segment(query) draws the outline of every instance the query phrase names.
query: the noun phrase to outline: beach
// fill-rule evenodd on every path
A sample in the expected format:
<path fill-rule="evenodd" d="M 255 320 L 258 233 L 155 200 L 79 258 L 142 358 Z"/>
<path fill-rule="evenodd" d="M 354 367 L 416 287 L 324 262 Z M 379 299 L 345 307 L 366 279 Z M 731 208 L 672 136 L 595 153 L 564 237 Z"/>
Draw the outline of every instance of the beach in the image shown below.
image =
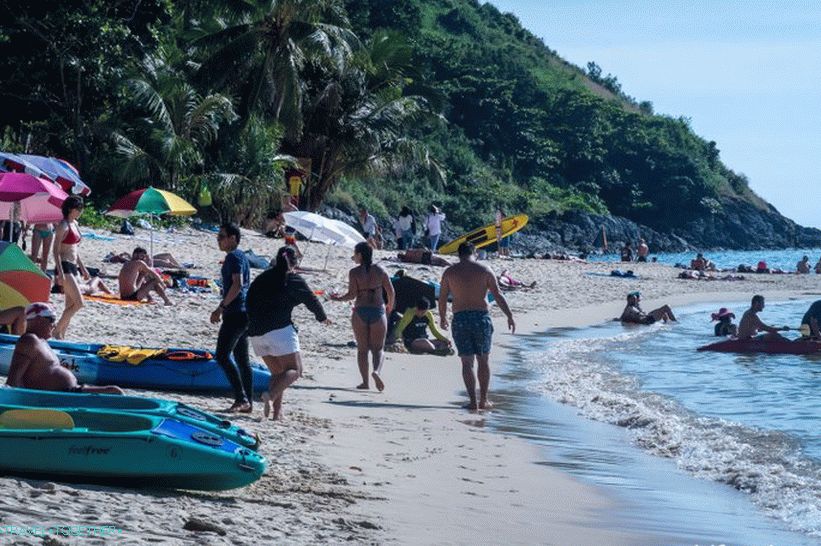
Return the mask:
<path fill-rule="evenodd" d="M 262 437 L 261 453 L 270 461 L 265 477 L 250 487 L 221 493 L 125 489 L 3 477 L 0 481 L 3 526 L 111 525 L 119 529 L 118 544 L 395 543 L 399 544 L 536 543 L 554 544 L 581 543 L 637 544 L 682 541 L 651 529 L 626 531 L 607 522 L 615 500 L 604 491 L 557 469 L 534 464 L 540 458 L 537 447 L 523 439 L 493 430 L 494 413 L 506 411 L 503 405 L 492 412 L 471 413 L 459 408 L 465 401 L 458 358 L 387 353 L 384 369 L 385 392 L 354 390 L 358 380 L 350 321 L 351 304 L 322 301 L 333 325 L 323 327 L 303 308 L 296 309 L 306 375 L 286 392 L 283 422 L 263 421 L 259 403 L 252 416 L 229 416 L 235 422 Z M 598 324 L 621 314 L 625 293 L 640 289 L 646 310 L 665 302 L 675 307 L 696 302 L 733 302 L 738 312 L 755 292 L 778 298 L 810 297 L 821 292 L 821 275 L 747 275 L 743 281 L 698 281 L 677 279 L 678 270 L 662 264 L 631 264 L 639 279 L 606 277 L 613 265 L 541 260 L 491 260 L 487 262 L 497 273 L 506 268 L 515 279 L 538 282 L 534 289 L 506 293 L 517 321 L 517 336 L 507 334 L 502 313 L 493 306 L 496 331 L 491 366 L 508 360 L 523 336 L 561 328 Z M 214 348 L 217 328 L 207 318 L 220 301 L 217 294 L 179 294 L 171 291 L 175 306 L 152 305 L 122 306 L 88 301 L 68 330 L 67 340 L 165 347 Z M 179 261 L 196 263 L 192 274 L 218 279 L 221 256 L 214 235 L 186 228 L 153 234 L 155 252 L 171 252 Z M 327 294 L 345 290 L 351 250 L 301 242 L 308 285 Z M 113 241 L 84 238 L 79 251 L 86 265 L 115 276 L 120 266 L 102 263 L 103 256 L 148 245 L 148 232 L 140 229 L 135 237 L 115 235 Z M 180 400 L 217 414 L 230 405 L 230 397 L 132 390 L 128 393 Z M 282 243 L 244 230 L 240 248 L 271 257 Z M 420 279 L 439 279 L 442 268 L 379 261 L 391 273 L 400 268 Z M 211 531 L 196 530 L 198 520 L 217 526 Z M 42 544 L 41 538 L 19 538 L 21 544 Z M 52 295 L 52 303 L 61 311 L 62 296 Z M 90 537 L 81 543 L 105 543 L 105 539 Z M 378 259 L 395 256 L 395 252 L 377 252 Z"/>

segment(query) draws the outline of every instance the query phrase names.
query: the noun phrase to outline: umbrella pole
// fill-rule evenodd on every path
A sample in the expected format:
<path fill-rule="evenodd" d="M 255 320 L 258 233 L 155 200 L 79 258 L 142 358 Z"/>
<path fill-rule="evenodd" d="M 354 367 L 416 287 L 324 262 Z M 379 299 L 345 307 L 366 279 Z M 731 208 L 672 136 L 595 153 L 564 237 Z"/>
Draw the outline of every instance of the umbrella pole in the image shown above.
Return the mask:
<path fill-rule="evenodd" d="M 328 252 L 327 250 L 324 266 L 323 271 L 327 271 L 327 267 L 331 250 L 332 246 L 333 245 L 328 245 Z"/>
<path fill-rule="evenodd" d="M 153 248 L 153 234 L 154 230 L 153 226 L 153 222 L 151 223 L 150 224 L 150 248 L 149 261 L 152 267 L 153 267 L 153 255 L 154 257 Z M 153 215 L 149 215 L 149 219 L 153 220 Z"/>

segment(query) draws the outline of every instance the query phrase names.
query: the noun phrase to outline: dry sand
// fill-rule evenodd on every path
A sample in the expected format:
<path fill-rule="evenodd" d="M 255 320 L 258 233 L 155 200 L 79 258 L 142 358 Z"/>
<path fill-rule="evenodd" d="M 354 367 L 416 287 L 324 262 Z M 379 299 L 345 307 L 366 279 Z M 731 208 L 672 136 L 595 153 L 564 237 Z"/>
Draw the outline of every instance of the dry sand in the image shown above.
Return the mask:
<path fill-rule="evenodd" d="M 358 380 L 347 303 L 324 302 L 334 326 L 322 326 L 302 307 L 296 311 L 306 370 L 305 377 L 286 393 L 284 422 L 262 421 L 259 404 L 251 417 L 233 417 L 242 426 L 260 434 L 269 467 L 265 476 L 251 487 L 222 493 L 119 489 L 0 477 L 0 522 L 3 526 L 112 525 L 122 530 L 116 541 L 123 544 L 245 544 L 382 543 L 421 544 L 647 543 L 664 542 L 664 537 L 613 532 L 598 522 L 612 501 L 602 492 L 555 470 L 536 464 L 537 450 L 522 440 L 489 431 L 485 426 L 493 414 L 472 414 L 458 408 L 465 400 L 457 357 L 421 357 L 388 352 L 384 371 L 385 393 L 355 391 Z M 509 269 L 514 277 L 539 283 L 534 290 L 508 293 L 520 333 L 601 322 L 619 314 L 625 292 L 641 289 L 646 308 L 657 302 L 738 301 L 758 292 L 770 294 L 819 293 L 821 276 L 749 276 L 742 282 L 676 280 L 677 270 L 657 264 L 633 264 L 640 280 L 592 276 L 585 273 L 610 271 L 609 265 L 532 260 L 489 261 L 494 270 Z M 89 301 L 68 330 L 68 340 L 144 345 L 214 348 L 217 329 L 207 319 L 219 296 L 170 293 L 176 306 L 148 305 L 129 308 Z M 155 251 L 171 252 L 181 261 L 199 264 L 192 274 L 218 278 L 220 256 L 214 235 L 188 229 L 154 235 Z M 351 251 L 332 248 L 328 270 L 305 275 L 311 287 L 329 292 L 345 289 Z M 136 245 L 148 246 L 148 233 L 140 230 L 135 237 L 116 236 L 116 241 L 83 240 L 81 254 L 87 265 L 99 268 L 106 253 L 129 251 Z M 231 403 L 229 397 L 130 391 L 134 394 L 172 398 L 218 413 Z M 280 243 L 245 231 L 241 247 L 271 257 Z M 303 244 L 304 265 L 321 270 L 326 260 L 327 246 Z M 384 263 L 390 273 L 400 266 L 419 278 L 438 279 L 442 269 Z M 493 360 L 499 362 L 516 343 L 516 336 L 497 334 Z M 183 526 L 193 517 L 217 524 L 226 534 L 185 530 Z M 95 544 L 103 540 L 59 538 L 64 543 Z M 498 333 L 505 329 L 498 309 L 494 309 Z M 43 544 L 40 538 L 18 540 L 22 544 Z M 63 296 L 52 296 L 52 302 L 61 310 Z M 106 265 L 105 271 L 115 275 L 119 266 Z"/>

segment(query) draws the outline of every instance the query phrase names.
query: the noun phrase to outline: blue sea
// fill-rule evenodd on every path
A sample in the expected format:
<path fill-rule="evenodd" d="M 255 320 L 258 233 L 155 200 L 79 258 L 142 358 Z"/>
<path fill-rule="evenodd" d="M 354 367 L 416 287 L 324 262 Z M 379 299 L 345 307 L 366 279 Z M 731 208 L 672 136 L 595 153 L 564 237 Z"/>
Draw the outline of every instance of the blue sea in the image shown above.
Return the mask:
<path fill-rule="evenodd" d="M 520 435 L 545 447 L 543 464 L 558 467 L 618 498 L 619 510 L 601 516 L 613 520 L 607 525 L 660 534 L 664 543 L 821 544 L 821 356 L 751 355 L 697 352 L 696 347 L 715 341 L 709 314 L 722 303 L 678 309 L 679 323 L 627 327 L 615 322 L 582 329 L 561 329 L 530 337 L 520 344 L 517 361 L 503 368 L 493 387 L 501 409 L 490 420 L 499 430 Z M 769 302 L 760 316 L 767 324 L 796 326 L 811 301 Z"/>
<path fill-rule="evenodd" d="M 805 255 L 809 256 L 811 268 L 816 264 L 821 255 L 821 249 L 813 249 L 761 250 L 751 251 L 718 250 L 714 251 L 704 251 L 704 256 L 713 262 L 720 269 L 728 269 L 735 268 L 741 264 L 749 265 L 755 268 L 759 261 L 766 261 L 770 270 L 778 268 L 788 271 L 795 271 L 797 262 Z M 676 253 L 651 253 L 650 257 L 656 257 L 659 263 L 669 265 L 684 264 L 688 265 L 696 255 L 696 251 Z M 602 255 L 590 255 L 587 260 L 597 262 L 619 262 L 619 256 L 615 254 L 604 254 Z M 621 263 L 620 268 L 625 269 L 626 264 Z"/>

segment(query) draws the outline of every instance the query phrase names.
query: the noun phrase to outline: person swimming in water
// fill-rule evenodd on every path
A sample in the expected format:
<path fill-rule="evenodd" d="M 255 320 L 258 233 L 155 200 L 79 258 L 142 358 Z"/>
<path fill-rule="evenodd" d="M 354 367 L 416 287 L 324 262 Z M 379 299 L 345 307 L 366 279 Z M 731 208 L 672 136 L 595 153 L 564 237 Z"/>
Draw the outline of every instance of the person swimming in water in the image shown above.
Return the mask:
<path fill-rule="evenodd" d="M 367 243 L 358 243 L 355 247 L 352 259 L 358 265 L 350 270 L 348 292 L 342 295 L 332 293 L 330 298 L 335 301 L 355 300 L 354 308 L 351 320 L 357 346 L 357 360 L 362 382 L 356 389 L 369 390 L 369 366 L 368 357 L 372 354 L 373 370 L 371 374 L 378 391 L 384 390 L 384 383 L 381 375 L 384 356 L 384 349 L 387 330 L 387 318 L 394 306 L 395 293 L 389 275 L 379 266 L 373 264 L 373 248 Z M 387 296 L 387 300 L 383 299 L 383 291 Z"/>

